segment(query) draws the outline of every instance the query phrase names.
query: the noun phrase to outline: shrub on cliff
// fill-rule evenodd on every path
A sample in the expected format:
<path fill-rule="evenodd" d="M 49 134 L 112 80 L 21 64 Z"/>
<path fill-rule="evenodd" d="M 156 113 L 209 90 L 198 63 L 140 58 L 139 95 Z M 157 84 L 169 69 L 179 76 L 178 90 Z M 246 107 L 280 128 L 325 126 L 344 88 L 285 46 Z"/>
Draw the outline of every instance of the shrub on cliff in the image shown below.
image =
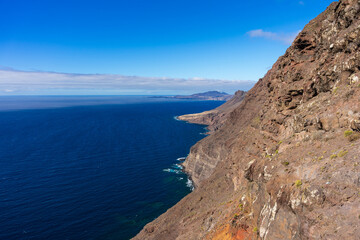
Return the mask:
<path fill-rule="evenodd" d="M 350 142 L 358 140 L 360 138 L 360 134 L 359 132 L 355 132 L 351 130 L 346 130 L 344 133 L 344 135 Z"/>

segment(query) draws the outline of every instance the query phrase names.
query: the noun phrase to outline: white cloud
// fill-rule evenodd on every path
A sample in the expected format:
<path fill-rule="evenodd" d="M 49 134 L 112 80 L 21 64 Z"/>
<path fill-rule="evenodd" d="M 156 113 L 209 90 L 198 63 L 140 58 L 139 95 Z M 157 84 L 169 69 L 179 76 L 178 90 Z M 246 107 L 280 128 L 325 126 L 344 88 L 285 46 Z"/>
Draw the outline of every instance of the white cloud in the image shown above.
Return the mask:
<path fill-rule="evenodd" d="M 300 31 L 299 31 L 295 33 L 285 33 L 287 34 L 281 33 L 277 33 L 265 31 L 261 29 L 256 29 L 258 30 L 253 30 L 248 32 L 247 34 L 251 37 L 253 38 L 258 37 L 276 41 L 279 41 L 285 44 L 291 44 L 296 37 Z"/>
<path fill-rule="evenodd" d="M 112 74 L 79 74 L 48 72 L 37 72 L 19 71 L 11 69 L 0 69 L 0 91 L 7 93 L 16 92 L 16 94 L 24 94 L 33 92 L 60 91 L 64 93 L 78 91 L 95 91 L 102 92 L 115 91 L 120 94 L 130 92 L 152 94 L 169 94 L 170 92 L 183 93 L 196 92 L 212 90 L 217 90 L 231 93 L 239 89 L 248 90 L 254 85 L 255 81 L 240 81 L 220 80 L 197 78 L 183 79 L 179 78 L 151 77 L 127 76 Z"/>

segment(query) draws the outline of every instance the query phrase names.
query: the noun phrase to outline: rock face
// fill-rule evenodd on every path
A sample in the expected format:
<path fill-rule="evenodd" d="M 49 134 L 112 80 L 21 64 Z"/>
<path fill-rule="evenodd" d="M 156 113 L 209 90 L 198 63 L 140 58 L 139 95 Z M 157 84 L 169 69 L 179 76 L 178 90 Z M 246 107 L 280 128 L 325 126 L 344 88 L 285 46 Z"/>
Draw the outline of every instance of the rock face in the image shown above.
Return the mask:
<path fill-rule="evenodd" d="M 246 95 L 245 99 L 228 115 L 227 119 L 217 130 L 194 146 L 186 162 L 186 170 L 196 177 L 196 189 L 177 204 L 151 223 L 147 224 L 134 239 L 317 239 L 360 239 L 360 101 L 360 4 L 358 0 L 341 0 L 331 4 L 326 11 L 310 22 L 297 37 L 284 56 L 280 57 L 273 67 Z"/>
<path fill-rule="evenodd" d="M 196 144 L 192 147 L 189 155 L 186 160 L 183 164 L 184 169 L 191 178 L 195 187 L 197 186 L 201 180 L 210 176 L 218 162 L 218 161 L 222 159 L 219 154 L 226 154 L 226 149 L 221 148 L 217 144 L 213 145 L 214 141 L 210 139 L 208 143 L 200 142 Z M 186 121 L 193 123 L 209 125 L 207 127 L 211 134 L 221 127 L 226 121 L 232 111 L 238 107 L 244 99 L 246 95 L 246 92 L 240 90 L 235 93 L 234 97 L 217 108 L 213 110 L 197 114 L 192 114 L 180 116 L 179 115 L 178 119 Z M 204 141 L 207 142 L 206 138 Z"/>

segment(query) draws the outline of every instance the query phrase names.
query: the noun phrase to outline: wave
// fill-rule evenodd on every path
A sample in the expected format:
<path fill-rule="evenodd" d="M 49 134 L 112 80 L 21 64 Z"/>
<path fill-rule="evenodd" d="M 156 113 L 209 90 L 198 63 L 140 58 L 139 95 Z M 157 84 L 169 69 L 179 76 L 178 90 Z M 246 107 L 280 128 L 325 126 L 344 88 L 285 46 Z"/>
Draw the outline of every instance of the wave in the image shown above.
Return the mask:
<path fill-rule="evenodd" d="M 190 188 L 191 192 L 192 191 L 194 190 L 194 186 L 192 180 L 191 182 L 190 178 L 188 178 L 186 184 L 186 186 Z"/>
<path fill-rule="evenodd" d="M 174 168 L 182 170 L 183 168 L 184 167 L 179 164 L 174 164 Z"/>
<path fill-rule="evenodd" d="M 183 173 L 179 170 L 173 169 L 167 168 L 169 169 L 163 169 L 163 171 L 173 173 L 179 174 Z"/>

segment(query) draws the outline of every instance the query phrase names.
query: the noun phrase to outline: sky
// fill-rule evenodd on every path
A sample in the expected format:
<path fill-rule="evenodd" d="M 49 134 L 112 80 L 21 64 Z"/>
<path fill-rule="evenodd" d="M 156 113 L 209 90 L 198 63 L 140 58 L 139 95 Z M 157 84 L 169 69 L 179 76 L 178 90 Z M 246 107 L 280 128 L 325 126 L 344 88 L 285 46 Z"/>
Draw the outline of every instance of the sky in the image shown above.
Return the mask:
<path fill-rule="evenodd" d="M 209 90 L 218 90 L 232 93 L 238 89 L 247 90 L 270 69 L 273 63 L 284 53 L 300 30 L 312 19 L 322 12 L 333 1 L 325 0 L 260 0 L 250 1 L 228 0 L 62 0 L 0 0 L 0 95 L 31 94 L 29 95 L 66 94 L 186 94 Z"/>

